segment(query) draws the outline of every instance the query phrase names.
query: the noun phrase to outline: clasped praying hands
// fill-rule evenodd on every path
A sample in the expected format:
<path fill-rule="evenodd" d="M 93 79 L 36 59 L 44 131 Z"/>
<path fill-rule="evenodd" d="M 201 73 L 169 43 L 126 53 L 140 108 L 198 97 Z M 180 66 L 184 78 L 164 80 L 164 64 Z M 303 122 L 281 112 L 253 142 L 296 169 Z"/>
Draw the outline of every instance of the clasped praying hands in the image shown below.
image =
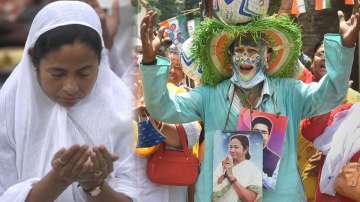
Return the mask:
<path fill-rule="evenodd" d="M 52 162 L 53 171 L 58 181 L 63 183 L 69 185 L 74 182 L 78 182 L 81 187 L 86 191 L 90 190 L 98 186 L 101 186 L 113 170 L 113 162 L 117 160 L 119 157 L 111 153 L 103 146 L 74 145 L 67 149 L 60 149 L 54 156 Z"/>

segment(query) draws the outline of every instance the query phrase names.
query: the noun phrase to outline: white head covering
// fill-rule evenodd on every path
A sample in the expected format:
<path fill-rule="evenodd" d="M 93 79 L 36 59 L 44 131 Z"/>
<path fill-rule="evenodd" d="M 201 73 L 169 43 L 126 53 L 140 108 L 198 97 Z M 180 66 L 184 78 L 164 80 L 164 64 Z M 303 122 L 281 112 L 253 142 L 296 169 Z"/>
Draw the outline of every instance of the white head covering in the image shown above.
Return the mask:
<path fill-rule="evenodd" d="M 322 170 L 319 184 L 321 193 L 325 193 L 334 197 L 336 193 L 335 188 L 335 183 L 336 177 L 340 174 L 342 169 L 360 149 L 360 103 L 356 103 L 348 110 L 340 112 L 335 115 L 334 120 L 331 125 L 324 130 L 323 134 L 316 138 L 314 142 L 314 146 L 325 154 L 326 156 Z"/>
<path fill-rule="evenodd" d="M 131 149 L 132 141 L 132 131 L 131 127 L 132 113 L 131 93 L 121 80 L 109 68 L 107 56 L 103 51 L 97 80 L 90 94 L 74 106 L 70 108 L 66 108 L 51 100 L 46 96 L 40 87 L 37 78 L 35 69 L 32 64 L 28 52 L 29 48 L 33 47 L 39 36 L 47 31 L 63 25 L 78 24 L 88 26 L 95 30 L 102 36 L 101 23 L 95 11 L 87 4 L 76 1 L 57 1 L 46 6 L 37 14 L 32 24 L 25 46 L 23 57 L 0 91 L 0 201 L 8 195 L 12 202 L 17 197 L 26 197 L 29 186 L 21 187 L 20 183 L 35 177 L 42 178 L 51 168 L 51 160 L 55 152 L 63 147 L 67 148 L 74 144 L 105 145 L 109 151 L 115 152 L 120 156 L 120 160 L 115 163 L 113 177 L 109 183 L 114 185 L 115 190 L 124 192 L 132 197 L 135 191 L 131 191 L 132 184 L 130 174 L 133 166 Z M 70 186 L 57 200 L 61 201 L 79 201 L 74 186 Z M 12 185 L 13 189 L 7 189 Z M 123 181 L 117 183 L 118 179 Z M 20 187 L 16 188 L 17 183 Z"/>

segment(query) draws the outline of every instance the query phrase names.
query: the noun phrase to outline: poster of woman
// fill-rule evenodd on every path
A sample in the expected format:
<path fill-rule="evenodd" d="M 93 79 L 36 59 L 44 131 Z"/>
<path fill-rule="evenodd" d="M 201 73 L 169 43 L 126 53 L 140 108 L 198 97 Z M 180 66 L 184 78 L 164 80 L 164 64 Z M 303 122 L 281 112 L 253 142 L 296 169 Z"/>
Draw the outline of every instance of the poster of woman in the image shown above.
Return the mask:
<path fill-rule="evenodd" d="M 250 201 L 261 201 L 262 195 L 262 161 L 263 157 L 262 154 L 263 144 L 261 132 L 252 131 L 220 132 L 214 135 L 214 150 L 213 173 L 213 202 L 227 202 Z"/>
<path fill-rule="evenodd" d="M 263 177 L 263 187 L 266 189 L 275 190 L 278 171 L 282 153 L 283 145 L 285 137 L 287 126 L 287 117 L 263 112 L 253 111 L 250 115 L 250 110 L 246 109 L 242 109 L 240 113 L 240 117 L 237 126 L 237 130 L 250 130 L 257 131 L 261 133 L 263 137 Z"/>

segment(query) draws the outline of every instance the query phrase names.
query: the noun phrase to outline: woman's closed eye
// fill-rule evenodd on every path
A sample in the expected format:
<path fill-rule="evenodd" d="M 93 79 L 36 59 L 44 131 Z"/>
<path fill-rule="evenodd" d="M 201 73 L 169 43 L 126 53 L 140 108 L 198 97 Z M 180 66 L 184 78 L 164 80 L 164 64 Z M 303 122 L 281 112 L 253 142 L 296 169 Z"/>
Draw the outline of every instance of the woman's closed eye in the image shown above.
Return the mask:
<path fill-rule="evenodd" d="M 88 71 L 82 71 L 84 72 L 79 72 L 78 75 L 80 77 L 85 78 L 91 75 L 92 74 Z"/>
<path fill-rule="evenodd" d="M 58 79 L 63 77 L 67 75 L 65 74 L 67 74 L 65 70 L 61 69 L 59 69 L 55 68 L 57 69 L 52 69 L 47 72 L 54 78 Z"/>
<path fill-rule="evenodd" d="M 92 66 L 86 66 L 82 68 L 78 71 L 77 70 L 77 75 L 82 78 L 84 78 L 88 77 L 92 74 L 93 70 L 92 72 Z"/>

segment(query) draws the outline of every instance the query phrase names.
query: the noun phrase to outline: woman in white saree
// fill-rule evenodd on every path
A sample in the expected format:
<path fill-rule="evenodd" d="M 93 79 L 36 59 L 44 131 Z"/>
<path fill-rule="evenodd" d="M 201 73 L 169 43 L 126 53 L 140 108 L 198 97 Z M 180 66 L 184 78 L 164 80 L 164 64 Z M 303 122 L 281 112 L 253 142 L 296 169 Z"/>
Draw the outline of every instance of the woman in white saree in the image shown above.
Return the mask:
<path fill-rule="evenodd" d="M 24 50 L 22 59 L 4 85 L 0 92 L 0 201 L 27 202 L 39 201 L 43 202 L 52 201 L 61 201 L 65 202 L 78 201 L 130 201 L 136 198 L 136 186 L 134 172 L 134 160 L 131 148 L 133 142 L 131 125 L 132 115 L 131 93 L 121 80 L 110 70 L 104 48 L 100 21 L 95 11 L 87 4 L 76 1 L 57 1 L 46 6 L 36 16 L 31 27 Z"/>
<path fill-rule="evenodd" d="M 213 181 L 213 201 L 220 202 L 236 202 L 261 201 L 262 183 L 262 172 L 250 161 L 249 146 L 249 139 L 245 136 L 239 135 L 235 135 L 230 138 L 229 147 L 229 154 L 220 164 L 214 172 Z"/>

